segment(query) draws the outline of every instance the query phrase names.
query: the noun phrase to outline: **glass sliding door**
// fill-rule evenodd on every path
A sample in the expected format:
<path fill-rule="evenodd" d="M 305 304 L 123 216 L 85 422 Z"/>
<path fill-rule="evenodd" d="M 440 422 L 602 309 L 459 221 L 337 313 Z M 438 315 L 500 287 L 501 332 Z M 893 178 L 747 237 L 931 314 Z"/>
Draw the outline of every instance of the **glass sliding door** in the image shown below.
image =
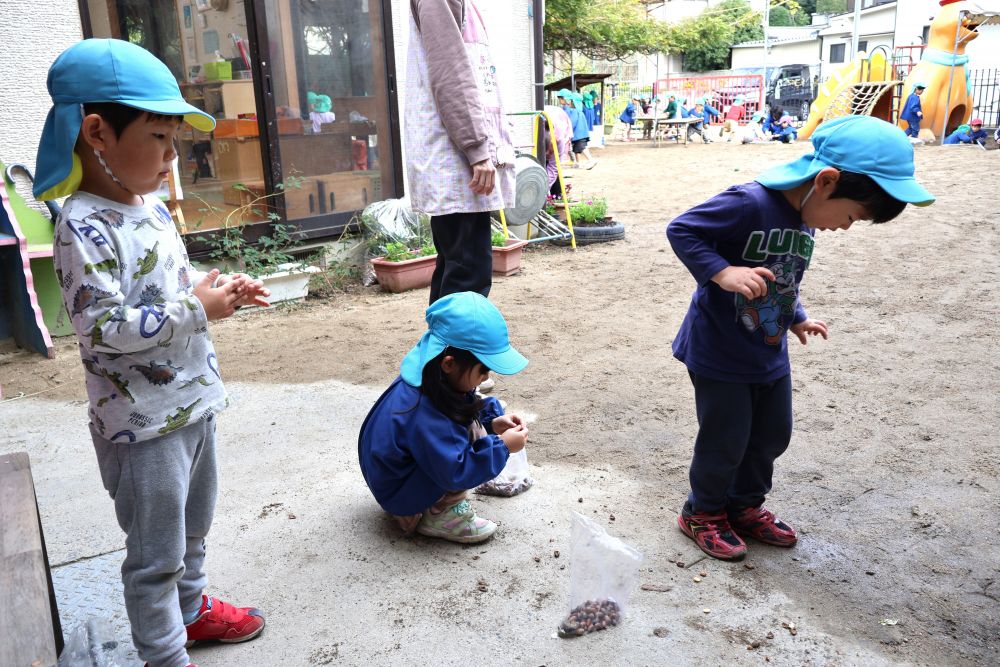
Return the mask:
<path fill-rule="evenodd" d="M 230 0 L 214 3 L 207 0 L 89 0 L 88 7 L 93 36 L 123 39 L 144 47 L 166 63 L 177 79 L 184 99 L 215 117 L 218 123 L 215 132 L 202 133 L 185 124 L 179 133 L 178 164 L 180 189 L 176 193 L 187 230 L 193 232 L 219 228 L 225 223 L 226 217 L 264 187 L 263 153 L 258 130 L 256 101 L 248 52 L 249 37 L 245 0 Z M 247 212 L 243 220 L 266 221 L 265 211 Z"/>
<path fill-rule="evenodd" d="M 289 222 L 354 211 L 395 192 L 393 144 L 389 121 L 390 102 L 381 0 L 263 0 L 266 12 L 272 88 L 277 115 L 279 153 L 285 184 L 286 212 Z"/>

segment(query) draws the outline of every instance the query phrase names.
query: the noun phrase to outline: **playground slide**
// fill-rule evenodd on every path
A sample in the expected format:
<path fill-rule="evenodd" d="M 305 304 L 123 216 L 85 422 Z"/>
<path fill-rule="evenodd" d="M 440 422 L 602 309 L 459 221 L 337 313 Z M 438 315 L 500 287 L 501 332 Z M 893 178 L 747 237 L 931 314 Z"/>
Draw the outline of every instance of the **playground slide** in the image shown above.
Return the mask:
<path fill-rule="evenodd" d="M 810 113 L 805 124 L 799 131 L 799 138 L 804 139 L 808 138 L 825 117 L 829 106 L 844 89 L 857 83 L 872 81 L 886 81 L 891 79 L 891 66 L 881 51 L 877 51 L 870 57 L 862 51 L 853 61 L 836 70 L 819 88 L 817 95 L 810 108 Z"/>

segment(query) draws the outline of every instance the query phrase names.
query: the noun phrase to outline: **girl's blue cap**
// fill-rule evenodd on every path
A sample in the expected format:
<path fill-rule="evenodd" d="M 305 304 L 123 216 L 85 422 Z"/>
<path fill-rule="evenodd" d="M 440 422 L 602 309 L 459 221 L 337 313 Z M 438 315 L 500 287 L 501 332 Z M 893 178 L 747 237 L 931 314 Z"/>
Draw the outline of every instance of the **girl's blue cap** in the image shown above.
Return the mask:
<path fill-rule="evenodd" d="M 47 85 L 54 104 L 45 122 L 36 161 L 36 179 L 32 190 L 37 200 L 48 200 L 72 194 L 79 186 L 82 176 L 82 165 L 74 150 L 83 119 L 83 104 L 108 102 L 121 104 L 155 114 L 184 116 L 184 120 L 200 131 L 211 132 L 215 126 L 215 118 L 186 102 L 181 95 L 176 79 L 165 64 L 143 48 L 125 41 L 110 39 L 86 39 L 65 50 L 49 69 Z"/>
<path fill-rule="evenodd" d="M 443 297 L 429 306 L 426 311 L 428 330 L 404 358 L 401 364 L 400 375 L 407 384 L 416 387 L 421 387 L 424 366 L 448 347 L 469 351 L 491 370 L 502 375 L 513 375 L 523 370 L 529 361 L 512 347 L 509 340 L 507 324 L 498 309 L 482 295 L 472 292 L 460 292 Z"/>
<path fill-rule="evenodd" d="M 870 116 L 846 116 L 822 123 L 811 136 L 814 152 L 793 162 L 773 168 L 755 180 L 769 189 L 789 190 L 813 179 L 823 168 L 830 167 L 869 176 L 892 197 L 900 201 L 925 207 L 935 202 L 935 197 L 914 179 L 914 153 L 912 145 L 902 130 L 886 122 Z"/>

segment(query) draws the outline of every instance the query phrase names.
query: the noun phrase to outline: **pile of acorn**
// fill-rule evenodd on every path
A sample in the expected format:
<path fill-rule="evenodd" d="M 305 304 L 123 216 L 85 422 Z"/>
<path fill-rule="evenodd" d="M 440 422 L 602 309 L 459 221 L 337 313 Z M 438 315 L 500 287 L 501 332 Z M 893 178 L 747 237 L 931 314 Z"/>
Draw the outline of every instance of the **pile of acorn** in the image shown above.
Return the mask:
<path fill-rule="evenodd" d="M 615 626 L 620 622 L 621 615 L 619 606 L 614 600 L 589 600 L 574 608 L 558 628 L 559 637 L 567 638 L 576 637 Z"/>

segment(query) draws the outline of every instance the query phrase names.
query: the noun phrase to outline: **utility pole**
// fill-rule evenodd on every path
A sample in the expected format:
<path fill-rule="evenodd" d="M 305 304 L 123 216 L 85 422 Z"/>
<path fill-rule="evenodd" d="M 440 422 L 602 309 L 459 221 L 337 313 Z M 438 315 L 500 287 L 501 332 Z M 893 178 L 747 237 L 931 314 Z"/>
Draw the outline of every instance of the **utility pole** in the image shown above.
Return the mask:
<path fill-rule="evenodd" d="M 854 0 L 853 27 L 852 34 L 851 51 L 846 61 L 851 62 L 857 56 L 859 40 L 861 12 L 862 0 Z"/>
<path fill-rule="evenodd" d="M 771 0 L 765 0 L 765 7 L 763 17 L 763 84 L 761 94 L 762 98 L 759 107 L 763 110 L 767 102 L 767 93 L 769 89 L 770 80 L 768 74 L 768 37 L 770 6 Z"/>

